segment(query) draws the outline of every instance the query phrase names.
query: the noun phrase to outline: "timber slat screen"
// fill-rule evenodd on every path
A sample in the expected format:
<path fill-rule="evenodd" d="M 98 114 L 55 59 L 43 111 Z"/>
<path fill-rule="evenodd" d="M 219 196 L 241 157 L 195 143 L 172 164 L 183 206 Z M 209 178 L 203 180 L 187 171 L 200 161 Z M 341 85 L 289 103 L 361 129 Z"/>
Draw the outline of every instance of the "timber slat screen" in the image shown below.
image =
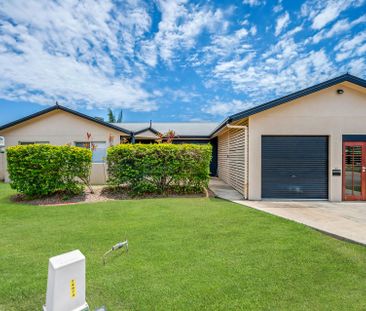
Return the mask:
<path fill-rule="evenodd" d="M 247 169 L 248 165 L 247 146 L 247 128 L 243 129 L 229 129 L 224 133 L 218 137 L 219 144 L 218 145 L 218 174 L 221 179 L 230 185 L 247 199 Z"/>

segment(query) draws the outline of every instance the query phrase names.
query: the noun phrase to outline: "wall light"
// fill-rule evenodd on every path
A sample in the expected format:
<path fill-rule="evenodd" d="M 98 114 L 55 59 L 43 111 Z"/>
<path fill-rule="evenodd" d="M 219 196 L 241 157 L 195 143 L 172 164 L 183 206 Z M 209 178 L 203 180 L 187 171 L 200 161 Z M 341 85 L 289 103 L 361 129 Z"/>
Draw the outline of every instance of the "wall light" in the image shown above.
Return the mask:
<path fill-rule="evenodd" d="M 344 93 L 344 90 L 342 89 L 337 89 L 337 94 L 341 95 L 342 94 Z"/>

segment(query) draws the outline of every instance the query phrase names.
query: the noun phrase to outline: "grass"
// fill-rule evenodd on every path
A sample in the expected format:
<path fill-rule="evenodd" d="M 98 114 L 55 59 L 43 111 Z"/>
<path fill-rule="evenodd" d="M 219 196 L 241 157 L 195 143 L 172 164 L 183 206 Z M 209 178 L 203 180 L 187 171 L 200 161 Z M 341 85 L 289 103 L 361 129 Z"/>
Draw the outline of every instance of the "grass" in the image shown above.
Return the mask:
<path fill-rule="evenodd" d="M 105 304 L 108 310 L 305 310 L 365 310 L 366 274 L 366 248 L 337 240 L 301 225 L 221 200 L 201 198 L 189 199 L 153 199 L 47 207 L 15 204 L 8 201 L 12 192 L 8 185 L 0 184 L 0 310 L 39 310 L 45 300 L 48 258 L 55 255 L 75 249 L 80 249 L 87 259 L 87 300 L 92 309 Z M 110 246 L 124 238 L 126 232 L 130 243 L 129 255 L 113 256 L 104 267 L 100 257 Z"/>

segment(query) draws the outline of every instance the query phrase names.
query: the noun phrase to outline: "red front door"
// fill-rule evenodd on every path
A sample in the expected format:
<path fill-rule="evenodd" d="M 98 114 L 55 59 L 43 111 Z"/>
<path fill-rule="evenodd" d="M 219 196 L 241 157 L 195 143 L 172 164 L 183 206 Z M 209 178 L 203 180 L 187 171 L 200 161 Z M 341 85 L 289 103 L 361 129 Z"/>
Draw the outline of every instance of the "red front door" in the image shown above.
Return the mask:
<path fill-rule="evenodd" d="M 366 142 L 345 142 L 343 145 L 343 198 L 345 200 L 366 200 Z"/>

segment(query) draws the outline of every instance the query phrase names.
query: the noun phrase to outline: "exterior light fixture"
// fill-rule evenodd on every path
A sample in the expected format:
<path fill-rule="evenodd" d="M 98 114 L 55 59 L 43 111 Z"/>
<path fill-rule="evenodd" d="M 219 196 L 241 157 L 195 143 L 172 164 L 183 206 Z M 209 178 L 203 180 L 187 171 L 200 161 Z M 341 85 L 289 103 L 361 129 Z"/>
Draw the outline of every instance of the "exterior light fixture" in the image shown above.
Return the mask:
<path fill-rule="evenodd" d="M 337 94 L 341 95 L 342 94 L 344 93 L 344 90 L 342 89 L 337 89 Z"/>

